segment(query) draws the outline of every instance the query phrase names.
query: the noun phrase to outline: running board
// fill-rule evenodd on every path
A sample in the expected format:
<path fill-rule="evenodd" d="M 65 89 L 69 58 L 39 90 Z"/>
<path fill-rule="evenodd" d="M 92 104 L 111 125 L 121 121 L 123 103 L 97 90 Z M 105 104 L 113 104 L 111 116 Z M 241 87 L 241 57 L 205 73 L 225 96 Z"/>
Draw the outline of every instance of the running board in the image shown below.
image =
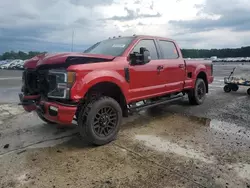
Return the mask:
<path fill-rule="evenodd" d="M 169 103 L 183 99 L 184 95 L 180 95 L 182 96 L 177 96 L 166 99 L 162 99 L 158 101 L 149 103 L 150 104 L 145 104 L 138 106 L 134 107 L 130 107 L 129 110 L 129 111 L 133 113 L 133 112 L 137 112 L 142 110 L 156 106 Z"/>

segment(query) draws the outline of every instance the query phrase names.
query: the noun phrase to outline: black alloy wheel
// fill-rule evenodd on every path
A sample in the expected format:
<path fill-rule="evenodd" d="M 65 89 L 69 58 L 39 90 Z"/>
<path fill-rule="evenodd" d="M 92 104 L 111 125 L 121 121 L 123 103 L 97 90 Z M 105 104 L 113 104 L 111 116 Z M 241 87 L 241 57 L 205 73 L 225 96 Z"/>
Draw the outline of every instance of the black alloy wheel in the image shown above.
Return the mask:
<path fill-rule="evenodd" d="M 96 99 L 87 103 L 87 105 L 81 109 L 79 113 L 78 120 L 78 128 L 83 140 L 91 144 L 98 145 L 104 145 L 116 139 L 121 124 L 122 118 L 122 111 L 121 107 L 118 102 L 114 99 L 110 97 L 103 96 Z"/>
<path fill-rule="evenodd" d="M 105 137 L 110 135 L 114 131 L 116 126 L 117 126 L 118 119 L 118 115 L 117 113 L 112 106 L 107 106 L 100 108 L 98 112 L 96 114 L 95 119 L 94 117 L 93 128 L 94 132 L 100 137 Z"/>

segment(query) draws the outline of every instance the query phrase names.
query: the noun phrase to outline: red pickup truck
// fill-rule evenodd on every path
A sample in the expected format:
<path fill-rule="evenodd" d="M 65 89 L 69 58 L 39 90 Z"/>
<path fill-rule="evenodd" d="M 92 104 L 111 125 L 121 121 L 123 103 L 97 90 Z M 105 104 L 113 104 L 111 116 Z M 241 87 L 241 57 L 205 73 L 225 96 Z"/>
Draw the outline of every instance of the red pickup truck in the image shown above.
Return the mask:
<path fill-rule="evenodd" d="M 96 43 L 82 53 L 71 53 L 43 54 L 35 57 L 27 61 L 24 66 L 22 91 L 19 95 L 20 103 L 27 112 L 36 111 L 39 117 L 44 121 L 48 123 L 67 124 L 71 124 L 73 120 L 77 121 L 79 132 L 86 141 L 96 145 L 103 145 L 108 143 L 116 138 L 123 117 L 127 117 L 132 112 L 178 100 L 187 94 L 191 104 L 198 105 L 202 104 L 208 91 L 208 85 L 213 82 L 213 66 L 212 61 L 184 60 L 180 49 L 177 44 L 173 40 L 166 38 L 150 36 L 140 36 L 134 35 L 132 36 L 112 38 Z"/>

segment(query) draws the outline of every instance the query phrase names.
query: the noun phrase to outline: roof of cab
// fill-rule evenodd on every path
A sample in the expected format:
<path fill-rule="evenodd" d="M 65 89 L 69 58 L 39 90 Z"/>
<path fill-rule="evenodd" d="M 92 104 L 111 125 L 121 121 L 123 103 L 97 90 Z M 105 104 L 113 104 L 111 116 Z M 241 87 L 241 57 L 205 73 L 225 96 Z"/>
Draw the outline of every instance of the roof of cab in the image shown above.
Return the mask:
<path fill-rule="evenodd" d="M 135 36 L 137 38 L 141 38 L 139 39 L 144 38 L 152 38 L 162 40 L 174 41 L 175 40 L 165 37 L 158 36 L 148 35 L 132 35 Z"/>
<path fill-rule="evenodd" d="M 114 37 L 116 36 L 112 37 L 109 37 L 109 39 L 121 38 L 126 37 L 134 37 L 138 39 L 145 38 L 157 39 L 162 40 L 166 40 L 176 42 L 174 40 L 166 37 L 157 36 L 149 35 L 137 35 L 135 34 L 131 36 L 122 36 Z"/>

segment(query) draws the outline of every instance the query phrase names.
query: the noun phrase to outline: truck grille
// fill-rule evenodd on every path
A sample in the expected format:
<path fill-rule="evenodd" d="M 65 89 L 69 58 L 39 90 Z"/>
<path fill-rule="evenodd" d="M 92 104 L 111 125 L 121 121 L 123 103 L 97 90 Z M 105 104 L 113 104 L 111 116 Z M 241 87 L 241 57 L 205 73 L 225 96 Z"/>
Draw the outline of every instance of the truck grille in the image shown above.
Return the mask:
<path fill-rule="evenodd" d="M 40 71 L 34 70 L 25 70 L 23 73 L 22 80 L 23 78 L 23 85 L 22 90 L 25 94 L 32 95 L 37 94 L 41 94 L 46 96 L 48 92 L 55 89 L 56 87 L 56 76 L 48 74 L 48 70 L 38 70 Z"/>

